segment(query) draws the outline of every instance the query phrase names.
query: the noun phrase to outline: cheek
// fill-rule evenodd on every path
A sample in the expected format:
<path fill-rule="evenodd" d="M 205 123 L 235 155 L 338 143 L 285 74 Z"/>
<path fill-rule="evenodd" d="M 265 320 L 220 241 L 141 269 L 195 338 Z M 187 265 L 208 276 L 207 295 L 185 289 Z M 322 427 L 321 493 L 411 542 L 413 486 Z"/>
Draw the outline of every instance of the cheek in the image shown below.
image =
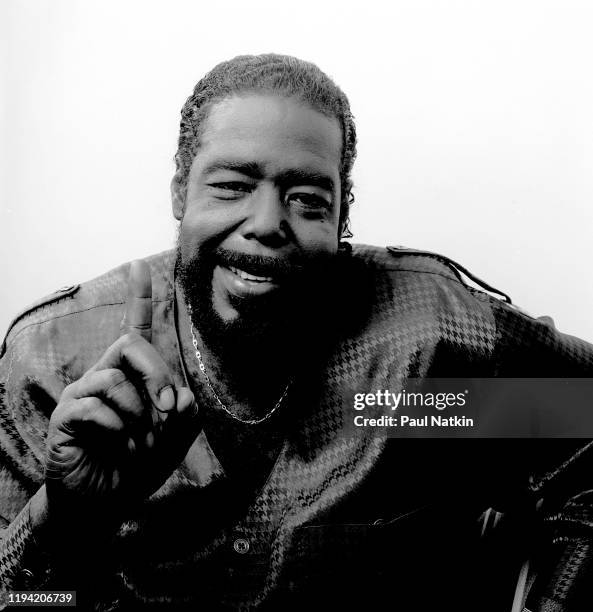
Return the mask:
<path fill-rule="evenodd" d="M 204 245 L 211 241 L 220 241 L 224 236 L 233 227 L 233 221 L 228 212 L 223 209 L 219 206 L 212 205 L 206 201 L 195 201 L 193 202 L 188 202 L 181 224 L 180 233 L 180 240 L 183 247 L 192 251 L 196 251 Z"/>
<path fill-rule="evenodd" d="M 338 250 L 338 222 L 325 221 L 324 222 L 310 223 L 304 222 L 293 225 L 293 230 L 297 241 L 301 249 L 312 254 L 335 254 Z"/>

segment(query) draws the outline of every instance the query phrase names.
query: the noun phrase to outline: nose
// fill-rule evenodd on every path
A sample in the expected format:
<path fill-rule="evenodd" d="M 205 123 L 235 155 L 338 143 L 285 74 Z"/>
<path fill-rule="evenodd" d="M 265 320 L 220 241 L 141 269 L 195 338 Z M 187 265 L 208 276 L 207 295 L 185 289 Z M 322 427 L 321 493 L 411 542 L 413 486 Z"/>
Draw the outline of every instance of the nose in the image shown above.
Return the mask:
<path fill-rule="evenodd" d="M 279 248 L 288 243 L 290 238 L 290 230 L 285 207 L 278 189 L 271 185 L 261 185 L 251 195 L 249 203 L 249 215 L 242 227 L 242 231 L 244 238 L 257 241 L 266 246 L 273 248 Z"/>

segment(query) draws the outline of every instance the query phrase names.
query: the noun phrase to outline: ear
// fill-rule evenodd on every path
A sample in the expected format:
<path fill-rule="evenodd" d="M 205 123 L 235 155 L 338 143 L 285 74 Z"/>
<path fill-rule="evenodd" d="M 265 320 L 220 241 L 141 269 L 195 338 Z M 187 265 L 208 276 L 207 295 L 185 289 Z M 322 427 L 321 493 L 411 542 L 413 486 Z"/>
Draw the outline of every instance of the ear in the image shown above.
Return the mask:
<path fill-rule="evenodd" d="M 348 179 L 346 185 L 346 190 L 345 197 L 341 198 L 341 203 L 339 225 L 339 232 L 338 236 L 339 240 L 346 238 L 352 238 L 353 235 L 350 229 L 350 213 L 351 207 L 355 200 L 354 195 L 352 191 L 353 183 L 351 179 Z"/>
<path fill-rule="evenodd" d="M 171 182 L 172 211 L 175 218 L 180 222 L 184 214 L 186 190 L 181 185 L 179 173 L 176 173 Z"/>

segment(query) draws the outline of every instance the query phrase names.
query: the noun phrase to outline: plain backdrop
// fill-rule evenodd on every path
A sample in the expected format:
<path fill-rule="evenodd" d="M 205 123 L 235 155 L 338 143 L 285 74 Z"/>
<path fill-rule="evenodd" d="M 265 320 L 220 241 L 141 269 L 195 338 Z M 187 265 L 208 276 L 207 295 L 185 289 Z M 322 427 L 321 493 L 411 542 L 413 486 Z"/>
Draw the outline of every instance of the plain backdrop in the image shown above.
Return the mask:
<path fill-rule="evenodd" d="M 60 287 L 87 280 L 127 260 L 173 247 L 176 227 L 170 212 L 169 184 L 173 171 L 180 108 L 199 78 L 216 63 L 239 54 L 275 51 L 313 61 L 330 74 L 349 96 L 359 131 L 359 155 L 354 174 L 356 201 L 351 217 L 356 242 L 405 245 L 445 253 L 511 296 L 533 315 L 551 314 L 560 330 L 593 340 L 593 280 L 591 275 L 593 220 L 593 81 L 591 77 L 593 9 L 589 2 L 499 1 L 326 2 L 235 1 L 5 0 L 0 4 L 1 85 L 0 220 L 0 327 L 3 333 L 12 317 L 28 303 Z"/>

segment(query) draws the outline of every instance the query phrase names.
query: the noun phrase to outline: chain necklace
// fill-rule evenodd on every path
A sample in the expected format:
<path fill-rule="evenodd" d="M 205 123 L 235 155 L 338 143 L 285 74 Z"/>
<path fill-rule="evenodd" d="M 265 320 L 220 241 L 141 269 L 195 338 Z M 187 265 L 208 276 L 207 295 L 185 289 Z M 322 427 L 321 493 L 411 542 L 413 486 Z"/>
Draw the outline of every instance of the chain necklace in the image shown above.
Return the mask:
<path fill-rule="evenodd" d="M 214 388 L 205 367 L 194 331 L 191 308 L 189 309 L 190 319 L 190 330 L 192 339 L 192 343 L 195 350 L 195 355 L 199 365 L 199 368 L 203 375 L 209 388 L 220 407 L 232 418 L 244 424 L 253 425 L 259 424 L 269 419 L 276 411 L 280 406 L 285 398 L 292 383 L 292 379 L 289 380 L 281 396 L 272 409 L 265 415 L 258 419 L 242 419 L 232 412 L 221 400 Z"/>

